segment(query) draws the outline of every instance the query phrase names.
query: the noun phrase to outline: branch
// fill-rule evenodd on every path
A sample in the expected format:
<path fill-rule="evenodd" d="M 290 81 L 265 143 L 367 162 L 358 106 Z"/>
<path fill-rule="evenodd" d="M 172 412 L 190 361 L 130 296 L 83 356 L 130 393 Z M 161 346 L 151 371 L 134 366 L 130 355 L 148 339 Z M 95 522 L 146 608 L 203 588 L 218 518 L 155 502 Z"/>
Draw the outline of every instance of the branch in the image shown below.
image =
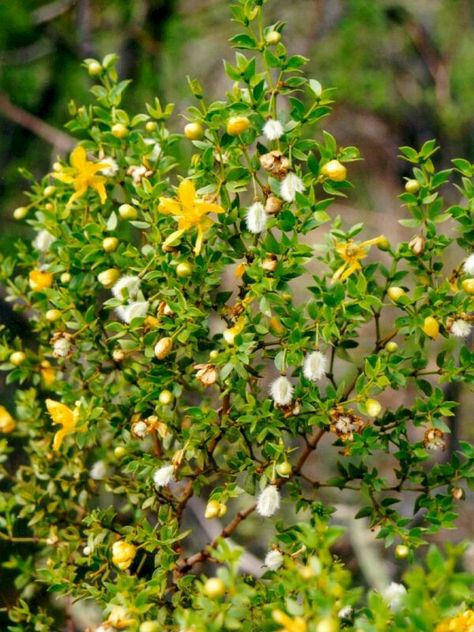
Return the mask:
<path fill-rule="evenodd" d="M 53 146 L 59 153 L 65 153 L 71 150 L 76 144 L 75 139 L 62 131 L 56 129 L 25 110 L 11 103 L 8 97 L 5 93 L 0 93 L 0 115 L 27 129 L 34 134 Z"/>

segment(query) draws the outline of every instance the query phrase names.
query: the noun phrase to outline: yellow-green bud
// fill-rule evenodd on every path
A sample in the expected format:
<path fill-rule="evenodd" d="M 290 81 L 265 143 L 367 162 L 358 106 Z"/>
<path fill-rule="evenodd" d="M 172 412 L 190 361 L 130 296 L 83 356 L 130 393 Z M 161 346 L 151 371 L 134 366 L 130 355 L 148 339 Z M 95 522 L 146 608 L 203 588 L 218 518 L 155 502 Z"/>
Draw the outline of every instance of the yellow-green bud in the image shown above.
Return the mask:
<path fill-rule="evenodd" d="M 117 123 L 112 126 L 111 133 L 117 138 L 122 139 L 126 137 L 128 135 L 129 131 L 127 127 L 123 124 L 121 123 Z"/>
<path fill-rule="evenodd" d="M 429 316 L 424 319 L 424 322 L 422 328 L 423 332 L 429 337 L 433 339 L 437 338 L 439 334 L 439 323 L 433 316 Z"/>
<path fill-rule="evenodd" d="M 390 353 L 393 353 L 398 350 L 398 345 L 397 343 L 393 341 L 390 341 L 385 344 L 385 350 Z"/>
<path fill-rule="evenodd" d="M 94 77 L 100 75 L 102 72 L 102 67 L 100 63 L 96 61 L 92 61 L 88 63 L 87 68 L 89 75 Z"/>
<path fill-rule="evenodd" d="M 148 121 L 145 126 L 145 128 L 147 132 L 151 132 L 156 131 L 156 130 L 158 126 L 156 122 L 154 121 Z"/>
<path fill-rule="evenodd" d="M 420 185 L 417 180 L 413 179 L 410 179 L 406 181 L 405 186 L 405 191 L 412 194 L 416 194 L 420 189 Z"/>
<path fill-rule="evenodd" d="M 396 302 L 401 299 L 400 298 L 406 294 L 403 288 L 396 286 L 392 286 L 387 289 L 387 294 L 392 301 Z"/>
<path fill-rule="evenodd" d="M 119 208 L 118 210 L 119 214 L 122 219 L 131 220 L 132 220 L 136 219 L 138 214 L 136 208 L 129 204 L 122 204 Z"/>
<path fill-rule="evenodd" d="M 176 267 L 176 272 L 178 277 L 187 277 L 191 275 L 193 270 L 193 269 L 192 265 L 188 262 L 180 262 Z"/>
<path fill-rule="evenodd" d="M 217 599 L 221 597 L 225 594 L 225 585 L 222 579 L 214 577 L 206 580 L 204 587 L 204 594 L 208 597 L 212 599 Z"/>
<path fill-rule="evenodd" d="M 163 629 L 157 621 L 145 621 L 140 625 L 139 632 L 161 632 L 159 631 Z"/>
<path fill-rule="evenodd" d="M 265 36 L 265 40 L 266 44 L 271 45 L 277 45 L 281 40 L 281 33 L 277 31 L 273 30 L 268 32 Z"/>
<path fill-rule="evenodd" d="M 114 268 L 110 268 L 98 274 L 97 279 L 105 288 L 109 288 L 113 286 L 116 282 L 120 276 L 120 271 Z"/>
<path fill-rule="evenodd" d="M 126 455 L 127 451 L 125 447 L 121 446 L 116 446 L 118 447 L 114 448 L 114 454 L 116 458 L 120 460 Z"/>
<path fill-rule="evenodd" d="M 321 174 L 334 181 L 339 182 L 346 180 L 347 174 L 347 170 L 345 166 L 337 160 L 332 160 L 327 163 L 321 168 Z"/>
<path fill-rule="evenodd" d="M 60 279 L 61 283 L 66 284 L 70 282 L 71 280 L 71 274 L 67 272 L 63 272 L 65 273 L 62 273 Z"/>
<path fill-rule="evenodd" d="M 279 475 L 283 477 L 289 477 L 292 472 L 292 468 L 291 464 L 287 461 L 284 461 L 284 462 L 277 465 L 276 470 Z"/>
<path fill-rule="evenodd" d="M 193 122 L 185 125 L 184 130 L 184 135 L 190 140 L 198 140 L 203 137 L 204 131 L 202 125 L 198 122 Z"/>
<path fill-rule="evenodd" d="M 46 186 L 43 193 L 45 197 L 48 197 L 52 195 L 56 192 L 56 187 L 52 185 L 48 185 L 47 188 Z"/>
<path fill-rule="evenodd" d="M 160 404 L 165 405 L 169 405 L 173 402 L 174 398 L 174 396 L 172 392 L 166 389 L 162 391 L 161 391 L 159 395 L 159 400 Z"/>
<path fill-rule="evenodd" d="M 367 412 L 367 414 L 371 417 L 378 417 L 382 410 L 382 408 L 381 404 L 377 400 L 368 398 L 365 402 L 365 408 Z"/>
<path fill-rule="evenodd" d="M 116 237 L 105 237 L 102 243 L 103 250 L 108 253 L 115 251 L 118 245 L 119 241 Z"/>
<path fill-rule="evenodd" d="M 24 206 L 16 208 L 13 212 L 13 215 L 14 219 L 19 220 L 23 219 L 28 214 L 29 208 Z"/>
<path fill-rule="evenodd" d="M 468 294 L 474 294 L 474 278 L 469 278 L 462 281 L 462 287 L 464 291 Z"/>
<path fill-rule="evenodd" d="M 10 355 L 9 359 L 10 363 L 14 365 L 15 366 L 19 366 L 25 362 L 26 358 L 26 354 L 22 351 L 15 351 Z"/>
<path fill-rule="evenodd" d="M 51 309 L 47 311 L 45 315 L 47 321 L 49 322 L 53 322 L 61 318 L 62 312 L 58 309 Z"/>
<path fill-rule="evenodd" d="M 404 559 L 408 557 L 410 550 L 408 546 L 406 545 L 400 544 L 395 547 L 395 556 L 399 559 Z"/>
<path fill-rule="evenodd" d="M 228 120 L 226 130 L 229 135 L 233 136 L 237 136 L 243 133 L 250 128 L 250 122 L 248 118 L 243 116 L 236 116 L 232 117 Z"/>

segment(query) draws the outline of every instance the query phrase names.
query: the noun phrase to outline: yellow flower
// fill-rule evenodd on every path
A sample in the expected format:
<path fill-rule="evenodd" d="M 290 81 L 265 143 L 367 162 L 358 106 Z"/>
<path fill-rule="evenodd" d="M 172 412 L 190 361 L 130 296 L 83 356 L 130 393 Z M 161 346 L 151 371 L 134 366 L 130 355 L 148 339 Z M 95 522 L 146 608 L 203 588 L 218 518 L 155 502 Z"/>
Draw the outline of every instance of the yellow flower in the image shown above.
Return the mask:
<path fill-rule="evenodd" d="M 434 632 L 472 632 L 474 629 L 474 610 L 469 609 L 461 614 L 443 621 L 436 627 Z"/>
<path fill-rule="evenodd" d="M 92 188 L 99 194 L 102 205 L 105 201 L 107 196 L 105 186 L 106 179 L 105 176 L 95 175 L 100 171 L 109 167 L 108 163 L 94 162 L 87 160 L 86 150 L 80 144 L 72 152 L 70 158 L 71 167 L 62 167 L 60 171 L 51 175 L 55 178 L 66 184 L 73 184 L 75 191 L 67 203 L 67 207 L 71 206 L 73 202 L 79 198 L 87 192 L 88 188 Z"/>
<path fill-rule="evenodd" d="M 281 610 L 277 609 L 272 611 L 272 616 L 276 623 L 284 626 L 280 632 L 306 632 L 307 628 L 306 623 L 302 617 L 291 618 L 287 615 Z"/>
<path fill-rule="evenodd" d="M 77 404 L 74 410 L 72 410 L 62 403 L 49 399 L 46 400 L 46 405 L 48 412 L 54 423 L 62 425 L 62 428 L 56 432 L 53 443 L 53 450 L 59 451 L 60 447 L 65 436 L 72 433 L 76 430 L 76 426 L 79 419 L 79 408 Z"/>
<path fill-rule="evenodd" d="M 33 291 L 41 291 L 51 287 L 53 282 L 53 275 L 49 272 L 41 270 L 32 270 L 29 274 L 29 285 Z"/>
<path fill-rule="evenodd" d="M 337 252 L 344 261 L 344 264 L 337 269 L 332 278 L 333 282 L 340 280 L 343 281 L 356 271 L 362 268 L 360 261 L 366 257 L 367 257 L 370 246 L 380 244 L 384 242 L 386 238 L 382 235 L 380 236 L 357 244 L 350 240 L 344 243 L 338 242 L 335 243 L 335 248 Z"/>
<path fill-rule="evenodd" d="M 115 565 L 122 570 L 128 569 L 136 555 L 136 548 L 133 544 L 126 542 L 123 540 L 119 540 L 113 544 L 112 549 L 112 560 Z"/>
<path fill-rule="evenodd" d="M 0 432 L 9 433 L 13 431 L 16 425 L 16 422 L 5 407 L 0 405 Z"/>
<path fill-rule="evenodd" d="M 205 233 L 214 222 L 206 215 L 211 212 L 221 213 L 225 210 L 219 205 L 205 201 L 196 197 L 196 191 L 194 185 L 190 180 L 185 179 L 179 184 L 178 191 L 178 199 L 160 197 L 158 210 L 162 213 L 172 215 L 176 217 L 178 221 L 178 230 L 172 233 L 164 242 L 163 247 L 165 248 L 178 239 L 185 231 L 197 227 L 197 238 L 194 250 L 195 255 L 200 253 Z"/>
<path fill-rule="evenodd" d="M 40 373 L 45 387 L 49 387 L 55 382 L 56 378 L 56 369 L 52 366 L 50 362 L 46 360 L 43 360 L 40 365 Z"/>

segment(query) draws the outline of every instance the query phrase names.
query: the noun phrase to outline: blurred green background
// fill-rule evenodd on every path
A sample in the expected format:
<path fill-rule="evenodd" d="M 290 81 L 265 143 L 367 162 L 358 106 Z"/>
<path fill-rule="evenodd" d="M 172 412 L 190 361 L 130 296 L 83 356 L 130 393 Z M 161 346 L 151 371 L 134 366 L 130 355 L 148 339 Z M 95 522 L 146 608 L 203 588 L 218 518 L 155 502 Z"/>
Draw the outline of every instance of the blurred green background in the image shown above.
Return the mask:
<path fill-rule="evenodd" d="M 408 167 L 398 159 L 398 145 L 420 146 L 426 139 L 437 138 L 441 146 L 436 165 L 444 168 L 452 158 L 461 156 L 474 161 L 474 0 L 271 0 L 267 6 L 268 22 L 281 20 L 287 23 L 283 38 L 290 51 L 311 57 L 307 72 L 326 87 L 335 86 L 335 110 L 325 124 L 341 145 L 358 145 L 365 161 L 350 166 L 350 178 L 356 186 L 343 208 L 347 222 L 365 221 L 376 234 L 383 232 L 393 239 L 410 239 L 410 232 L 397 224 L 400 215 L 398 199 Z M 29 182 L 17 169 L 26 168 L 37 178 L 50 170 L 51 163 L 71 145 L 64 131 L 70 100 L 79 104 L 93 102 L 89 90 L 92 82 L 80 62 L 87 57 L 100 58 L 113 51 L 120 55 L 119 74 L 134 81 L 126 94 L 124 107 L 136 113 L 156 97 L 177 104 L 171 125 L 180 130 L 184 122 L 179 116 L 192 101 L 185 79 L 186 75 L 200 79 L 210 99 L 219 98 L 232 86 L 223 71 L 222 57 L 233 58 L 226 40 L 237 31 L 230 21 L 229 0 L 3 0 L 0 7 L 0 251 L 8 252 L 16 236 L 29 234 L 25 225 L 12 220 L 12 209 L 25 203 L 24 191 Z M 351 544 L 366 551 L 358 560 L 370 584 L 370 569 L 377 565 L 355 524 L 352 531 L 360 541 Z M 470 536 L 473 509 L 463 511 L 456 540 Z M 454 435 L 451 450 L 461 432 L 458 418 L 452 420 Z M 2 300 L 2 320 L 13 326 L 8 308 Z M 466 400 L 455 388 L 446 398 Z M 470 563 L 474 568 L 474 552 Z"/>

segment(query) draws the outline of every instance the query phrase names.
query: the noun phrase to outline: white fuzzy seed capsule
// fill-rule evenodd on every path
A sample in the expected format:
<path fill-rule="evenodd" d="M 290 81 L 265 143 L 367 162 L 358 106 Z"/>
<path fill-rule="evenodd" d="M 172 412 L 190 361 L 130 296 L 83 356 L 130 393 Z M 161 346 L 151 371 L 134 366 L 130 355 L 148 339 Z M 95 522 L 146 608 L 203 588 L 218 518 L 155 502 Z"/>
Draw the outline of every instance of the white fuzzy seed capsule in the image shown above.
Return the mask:
<path fill-rule="evenodd" d="M 292 173 L 288 173 L 282 182 L 280 186 L 280 192 L 281 196 L 285 201 L 290 202 L 294 201 L 297 193 L 302 193 L 305 188 L 302 180 L 296 174 Z"/>
<path fill-rule="evenodd" d="M 465 273 L 469 275 L 474 275 L 474 253 L 470 254 L 468 257 L 464 262 L 463 267 L 464 274 Z"/>
<path fill-rule="evenodd" d="M 452 324 L 450 329 L 450 333 L 456 337 L 462 338 L 466 338 L 470 335 L 472 327 L 471 324 L 462 319 L 456 319 Z"/>
<path fill-rule="evenodd" d="M 322 353 L 318 351 L 314 351 L 306 356 L 303 367 L 303 373 L 306 379 L 313 381 L 317 381 L 321 379 L 325 374 L 327 369 L 327 359 Z"/>
<path fill-rule="evenodd" d="M 139 276 L 128 275 L 122 277 L 114 284 L 112 288 L 112 292 L 115 298 L 119 300 L 128 300 L 136 298 L 140 289 L 141 282 Z"/>
<path fill-rule="evenodd" d="M 247 228 L 250 232 L 254 234 L 258 234 L 265 230 L 267 222 L 267 214 L 264 207 L 260 202 L 256 202 L 250 206 L 247 212 L 246 221 Z"/>
<path fill-rule="evenodd" d="M 257 502 L 257 511 L 261 516 L 266 517 L 270 517 L 279 509 L 280 505 L 280 494 L 278 488 L 274 485 L 271 484 L 266 486 L 259 496 Z"/>
<path fill-rule="evenodd" d="M 276 405 L 281 406 L 287 406 L 291 403 L 292 399 L 293 391 L 293 387 L 290 381 L 285 376 L 281 376 L 273 381 L 270 388 L 270 393 L 273 400 Z"/>
<path fill-rule="evenodd" d="M 271 141 L 278 140 L 284 133 L 284 129 L 280 121 L 273 119 L 269 119 L 265 124 L 263 128 L 263 133 L 268 140 Z"/>
<path fill-rule="evenodd" d="M 283 556 L 280 551 L 275 549 L 268 552 L 265 557 L 264 564 L 266 567 L 273 571 L 278 570 L 281 566 L 283 562 Z"/>
<path fill-rule="evenodd" d="M 160 468 L 154 472 L 153 476 L 153 480 L 154 484 L 157 489 L 164 487 L 170 484 L 174 479 L 174 469 L 173 465 L 168 465 Z"/>

